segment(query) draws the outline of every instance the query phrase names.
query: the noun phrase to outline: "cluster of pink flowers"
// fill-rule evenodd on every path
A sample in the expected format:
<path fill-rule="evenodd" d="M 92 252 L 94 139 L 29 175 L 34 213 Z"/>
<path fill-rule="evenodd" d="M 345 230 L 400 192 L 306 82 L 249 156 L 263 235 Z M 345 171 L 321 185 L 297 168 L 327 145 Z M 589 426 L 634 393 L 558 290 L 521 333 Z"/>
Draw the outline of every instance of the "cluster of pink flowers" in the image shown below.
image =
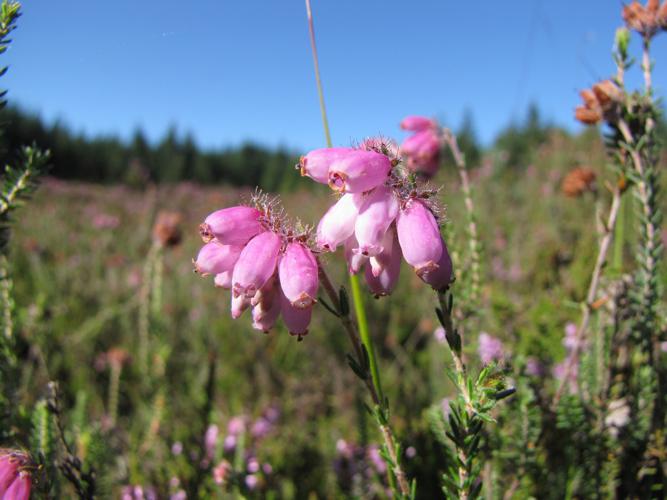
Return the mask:
<path fill-rule="evenodd" d="M 406 157 L 408 169 L 429 178 L 434 176 L 438 169 L 440 163 L 442 140 L 440 127 L 436 121 L 432 119 L 420 116 L 408 116 L 402 120 L 400 125 L 403 130 L 414 132 L 414 134 L 407 138 L 402 144 L 400 148 L 400 153 Z"/>
<path fill-rule="evenodd" d="M 452 264 L 447 247 L 440 233 L 439 208 L 433 199 L 437 191 L 419 186 L 411 172 L 403 167 L 398 147 L 392 142 L 377 138 L 365 140 L 359 147 L 324 148 L 312 151 L 300 159 L 301 174 L 330 187 L 341 196 L 322 218 L 316 230 L 316 243 L 311 249 L 308 230 L 298 231 L 288 224 L 275 202 L 264 195 L 256 195 L 250 205 L 225 208 L 211 213 L 199 228 L 205 243 L 194 262 L 195 270 L 202 275 L 213 275 L 216 286 L 231 290 L 231 315 L 237 319 L 247 308 L 252 307 L 253 327 L 268 333 L 281 315 L 289 331 L 300 339 L 307 334 L 319 286 L 319 265 L 314 253 L 334 251 L 343 244 L 350 272 L 357 273 L 363 269 L 371 292 L 377 297 L 390 294 L 396 286 L 403 258 L 423 281 L 437 290 L 445 289 L 451 281 Z"/>
<path fill-rule="evenodd" d="M 411 265 L 422 280 L 438 291 L 447 287 L 451 279 L 452 263 L 445 243 L 441 236 L 437 216 L 438 210 L 432 199 L 436 191 L 419 188 L 409 174 L 402 168 L 397 149 L 393 143 L 378 139 L 368 139 L 358 148 L 325 148 L 312 151 L 300 159 L 301 174 L 321 183 L 325 183 L 342 195 L 323 217 L 317 228 L 316 240 L 319 251 L 335 251 L 339 245 L 343 244 L 350 273 L 357 273 L 365 266 L 365 277 L 371 291 L 377 296 L 389 295 L 397 285 L 402 257 Z"/>
<path fill-rule="evenodd" d="M 0 499 L 23 500 L 28 500 L 30 496 L 31 486 L 31 462 L 27 453 L 17 450 L 0 449 Z"/>
<path fill-rule="evenodd" d="M 308 328 L 319 285 L 317 261 L 307 244 L 307 231 L 298 233 L 288 225 L 280 210 L 276 210 L 274 202 L 263 195 L 253 197 L 253 206 L 237 206 L 218 210 L 208 216 L 200 227 L 200 232 L 205 243 L 194 262 L 195 270 L 202 275 L 214 275 L 215 286 L 231 290 L 231 314 L 236 320 L 247 308 L 252 307 L 253 327 L 267 333 L 275 324 L 281 314 L 290 333 L 300 338 L 308 333 Z"/>

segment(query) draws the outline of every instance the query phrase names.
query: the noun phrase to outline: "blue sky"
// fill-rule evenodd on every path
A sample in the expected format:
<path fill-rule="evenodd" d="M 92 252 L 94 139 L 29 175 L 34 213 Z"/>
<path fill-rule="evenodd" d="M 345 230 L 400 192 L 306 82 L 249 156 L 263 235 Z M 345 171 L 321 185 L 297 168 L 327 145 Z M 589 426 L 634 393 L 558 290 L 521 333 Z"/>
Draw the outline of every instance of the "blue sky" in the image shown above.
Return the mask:
<path fill-rule="evenodd" d="M 2 84 L 10 89 L 9 99 L 51 121 L 58 119 L 86 135 L 112 134 L 127 138 L 139 126 L 155 141 L 172 125 L 191 133 L 203 147 L 228 146 L 251 140 L 270 146 L 282 145 L 301 150 L 323 146 L 323 139 L 303 0 L 213 1 L 129 0 L 61 0 L 56 1 L 27 1 L 11 49 L 4 58 L 11 68 Z M 406 114 L 437 116 L 456 126 L 466 109 L 472 111 L 479 137 L 488 143 L 506 123 L 522 118 L 530 101 L 538 104 L 547 120 L 576 130 L 571 111 L 578 103 L 578 90 L 614 72 L 610 54 L 615 29 L 620 23 L 620 3 L 614 0 L 558 1 L 545 0 L 467 1 L 439 0 L 313 0 L 321 68 L 334 142 L 340 145 L 377 133 L 402 138 L 397 122 Z M 667 62 L 667 34 L 655 40 L 655 84 L 659 94 L 664 91 Z M 636 36 L 632 47 L 640 47 Z"/>

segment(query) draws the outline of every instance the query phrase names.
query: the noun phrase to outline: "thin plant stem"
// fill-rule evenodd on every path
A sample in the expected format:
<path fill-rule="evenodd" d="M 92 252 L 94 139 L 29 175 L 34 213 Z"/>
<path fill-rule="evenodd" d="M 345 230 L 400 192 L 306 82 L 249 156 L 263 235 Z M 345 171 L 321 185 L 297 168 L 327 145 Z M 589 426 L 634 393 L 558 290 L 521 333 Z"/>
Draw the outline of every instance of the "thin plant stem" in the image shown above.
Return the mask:
<path fill-rule="evenodd" d="M 121 373 L 122 371 L 122 363 L 114 360 L 110 362 L 110 372 L 108 394 L 108 403 L 107 403 L 109 419 L 112 427 L 114 427 L 117 419 L 119 390 Z"/>
<path fill-rule="evenodd" d="M 474 305 L 478 298 L 481 280 L 480 275 L 480 263 L 481 259 L 479 250 L 480 246 L 476 221 L 476 215 L 465 158 L 458 145 L 456 136 L 446 128 L 443 132 L 443 139 L 449 148 L 453 156 L 461 182 L 461 187 L 464 197 L 464 204 L 466 209 L 468 221 L 468 239 L 471 267 L 470 266 L 471 281 L 470 296 L 468 299 L 471 310 L 475 310 Z"/>
<path fill-rule="evenodd" d="M 323 90 L 320 74 L 317 49 L 316 44 L 314 28 L 314 25 L 310 0 L 306 0 L 306 8 L 308 21 L 310 41 L 313 55 L 314 67 L 316 81 L 323 127 L 325 135 L 327 147 L 332 147 L 332 142 L 329 127 Z"/>
<path fill-rule="evenodd" d="M 12 287 L 12 281 L 9 274 L 9 265 L 7 257 L 4 255 L 0 255 L 0 299 L 2 303 L 2 331 L 5 341 L 9 341 L 13 336 L 13 320 L 12 316 L 13 302 L 11 293 Z"/>
<path fill-rule="evenodd" d="M 614 230 L 621 202 L 622 193 L 620 188 L 617 185 L 613 190 L 613 195 L 612 202 L 604 229 L 604 233 L 599 244 L 599 249 L 585 301 L 582 305 L 582 316 L 575 335 L 575 339 L 571 354 L 567 359 L 565 365 L 564 373 L 556 392 L 552 401 L 552 408 L 557 406 L 569 381 L 572 371 L 578 360 L 581 349 L 584 344 L 587 329 L 589 325 L 597 294 L 600 280 L 609 249 L 613 240 Z"/>
<path fill-rule="evenodd" d="M 360 335 L 369 357 L 371 368 L 371 373 L 375 390 L 382 400 L 382 392 L 380 376 L 378 368 L 377 360 L 370 336 L 363 298 L 360 287 L 359 278 L 350 272 L 349 278 L 353 301 Z M 313 18 L 310 0 L 306 0 L 306 8 L 308 21 L 310 41 L 312 50 L 316 82 L 318 93 L 322 121 L 327 147 L 332 147 L 332 143 L 325 102 L 322 82 L 320 75 L 318 55 L 316 43 Z"/>
<path fill-rule="evenodd" d="M 350 274 L 350 283 L 352 291 L 352 297 L 357 318 L 361 340 L 368 354 L 372 381 L 376 391 L 381 401 L 384 400 L 379 370 L 374 349 L 370 335 L 366 314 L 363 295 L 362 294 L 358 276 L 354 274 Z"/>
<path fill-rule="evenodd" d="M 139 364 L 143 373 L 146 373 L 148 369 L 149 345 L 150 341 L 150 302 L 152 286 L 156 261 L 159 258 L 160 250 L 159 244 L 153 243 L 148 253 L 144 266 L 142 278 L 142 284 L 139 295 L 138 339 L 139 343 L 138 350 Z"/>
<path fill-rule="evenodd" d="M 651 60 L 650 59 L 650 38 L 645 36 L 643 44 L 642 63 L 642 67 L 645 85 L 645 90 L 646 94 L 650 96 L 652 92 Z"/>
<path fill-rule="evenodd" d="M 355 351 L 358 363 L 363 366 L 364 345 L 349 314 L 344 314 L 340 303 L 339 296 L 319 258 L 317 260 L 321 285 L 332 304 L 343 326 L 346 331 Z M 388 477 L 391 483 L 392 479 L 391 474 L 395 477 L 401 492 L 402 496 L 409 496 L 410 489 L 408 483 L 407 477 L 400 464 L 399 458 L 396 452 L 396 441 L 390 425 L 387 423 L 379 426 L 387 451 L 391 457 L 390 472 L 388 469 Z M 377 407 L 384 408 L 384 402 L 377 391 L 372 378 L 366 377 L 364 381 L 374 403 Z"/>

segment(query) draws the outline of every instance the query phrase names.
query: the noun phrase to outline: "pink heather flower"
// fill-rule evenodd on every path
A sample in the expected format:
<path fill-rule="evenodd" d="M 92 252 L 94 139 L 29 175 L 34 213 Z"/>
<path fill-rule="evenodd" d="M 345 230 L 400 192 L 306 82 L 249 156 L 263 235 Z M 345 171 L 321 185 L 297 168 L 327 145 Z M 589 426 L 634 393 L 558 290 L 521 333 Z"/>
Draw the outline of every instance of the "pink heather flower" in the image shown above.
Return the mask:
<path fill-rule="evenodd" d="M 227 289 L 231 289 L 232 285 L 232 280 L 233 268 L 232 270 L 226 271 L 215 275 L 214 282 L 215 286 L 220 288 Z"/>
<path fill-rule="evenodd" d="M 417 453 L 416 449 L 412 446 L 411 446 L 407 448 L 406 449 L 405 453 L 407 458 L 411 459 L 415 457 L 417 454 Z"/>
<path fill-rule="evenodd" d="M 437 263 L 437 267 L 433 268 L 428 267 L 421 272 L 421 275 L 418 271 L 418 276 L 426 283 L 430 285 L 435 291 L 441 291 L 447 288 L 451 281 L 453 268 L 451 258 L 444 240 L 441 240 L 443 250 L 440 259 Z"/>
<path fill-rule="evenodd" d="M 242 251 L 234 268 L 232 279 L 232 290 L 234 297 L 243 296 L 250 298 L 272 277 L 275 271 L 282 242 L 280 237 L 272 231 L 265 231 L 249 241 Z"/>
<path fill-rule="evenodd" d="M 253 424 L 251 432 L 254 438 L 261 439 L 265 437 L 270 433 L 273 428 L 273 426 L 269 420 L 264 417 L 259 417 Z"/>
<path fill-rule="evenodd" d="M 432 119 L 422 116 L 415 115 L 411 115 L 406 117 L 401 121 L 400 125 L 400 129 L 417 132 L 427 129 L 433 128 L 437 124 Z"/>
<path fill-rule="evenodd" d="M 577 363 L 573 363 L 570 370 L 568 378 L 566 382 L 570 393 L 573 394 L 578 391 L 578 370 L 579 368 Z M 552 372 L 554 377 L 559 381 L 563 381 L 566 375 L 567 365 L 570 359 L 565 359 L 564 361 L 555 365 Z"/>
<path fill-rule="evenodd" d="M 281 308 L 277 282 L 272 283 L 269 291 L 264 291 L 264 287 L 255 297 L 261 293 L 261 300 L 256 303 L 252 308 L 253 328 L 263 332 L 268 333 L 275 324 L 280 314 Z"/>
<path fill-rule="evenodd" d="M 575 348 L 577 341 L 576 337 L 578 328 L 576 324 L 572 322 L 568 322 L 565 326 L 565 336 L 562 342 L 567 351 L 570 352 Z"/>
<path fill-rule="evenodd" d="M 172 444 L 171 451 L 173 455 L 177 456 L 181 454 L 183 450 L 183 446 L 181 442 L 177 441 Z"/>
<path fill-rule="evenodd" d="M 252 457 L 248 459 L 247 464 L 247 471 L 252 474 L 259 472 L 260 468 L 260 465 L 256 457 Z"/>
<path fill-rule="evenodd" d="M 290 334 L 296 336 L 300 339 L 308 333 L 308 328 L 311 320 L 312 312 L 312 306 L 305 308 L 295 308 L 282 292 L 281 293 L 281 311 L 284 323 Z"/>
<path fill-rule="evenodd" d="M 526 375 L 535 377 L 542 376 L 544 371 L 542 366 L 538 359 L 532 356 L 527 358 L 526 362 L 525 371 Z"/>
<path fill-rule="evenodd" d="M 422 202 L 416 199 L 412 199 L 408 202 L 403 210 L 399 211 L 397 219 L 397 228 L 398 238 L 404 258 L 415 270 L 419 277 L 424 273 L 437 269 L 444 249 L 439 227 L 433 214 Z"/>
<path fill-rule="evenodd" d="M 245 481 L 246 487 L 250 490 L 254 490 L 257 486 L 259 481 L 256 475 L 254 474 L 250 474 L 245 477 Z"/>
<path fill-rule="evenodd" d="M 434 330 L 433 334 L 435 339 L 438 343 L 442 344 L 446 343 L 446 333 L 444 327 L 440 326 Z"/>
<path fill-rule="evenodd" d="M 251 298 L 244 295 L 235 296 L 232 292 L 231 297 L 231 315 L 233 319 L 238 319 L 247 308 L 251 306 Z"/>
<path fill-rule="evenodd" d="M 369 259 L 368 257 L 362 254 L 357 251 L 359 245 L 355 236 L 351 235 L 345 242 L 344 247 L 344 254 L 345 258 L 348 263 L 348 269 L 350 273 L 355 274 L 362 268 Z"/>
<path fill-rule="evenodd" d="M 214 456 L 218 438 L 219 430 L 217 425 L 210 425 L 205 432 L 205 436 L 204 440 L 205 444 L 206 458 L 210 461 Z"/>
<path fill-rule="evenodd" d="M 229 435 L 238 436 L 245 432 L 246 426 L 246 422 L 244 417 L 240 416 L 235 416 L 230 419 L 227 425 L 227 432 Z"/>
<path fill-rule="evenodd" d="M 204 241 L 209 241 L 214 238 L 223 244 L 232 245 L 243 245 L 256 235 L 264 230 L 260 222 L 259 218 L 261 214 L 259 210 L 255 208 L 246 206 L 236 206 L 215 211 L 206 218 L 204 222 L 200 227 L 200 231 Z"/>
<path fill-rule="evenodd" d="M 495 360 L 496 361 L 501 361 L 504 357 L 504 350 L 502 342 L 498 339 L 484 332 L 479 334 L 478 343 L 478 353 L 483 364 L 488 364 Z"/>
<path fill-rule="evenodd" d="M 30 496 L 31 484 L 31 475 L 29 471 L 30 463 L 30 458 L 26 453 L 16 450 L 0 449 L 0 498 L 4 499 L 19 500 L 28 500 Z"/>
<path fill-rule="evenodd" d="M 419 132 L 407 138 L 401 146 L 401 153 L 406 157 L 408 169 L 415 172 L 421 173 L 429 177 L 433 176 L 437 171 L 440 160 L 440 156 L 441 140 L 436 130 L 428 129 Z"/>
<path fill-rule="evenodd" d="M 386 471 L 386 464 L 380 453 L 379 447 L 376 445 L 370 445 L 367 452 L 371 463 L 375 469 L 377 473 L 383 475 Z"/>
<path fill-rule="evenodd" d="M 215 240 L 212 240 L 201 248 L 195 261 L 194 260 L 195 271 L 204 276 L 211 274 L 219 274 L 224 272 L 228 272 L 232 270 L 242 250 L 241 246 L 224 245 Z"/>
<path fill-rule="evenodd" d="M 392 293 L 398 281 L 401 264 L 401 253 L 395 231 L 392 229 L 387 232 L 383 241 L 384 250 L 381 254 L 370 259 L 371 265 L 367 266 L 365 272 L 366 280 L 372 293 L 377 297 L 388 295 Z"/>
<path fill-rule="evenodd" d="M 229 435 L 224 438 L 223 443 L 223 448 L 225 452 L 231 452 L 235 450 L 237 443 L 237 437 L 233 435 Z"/>
<path fill-rule="evenodd" d="M 324 148 L 311 151 L 306 155 L 301 157 L 299 164 L 300 170 L 302 176 L 308 176 L 317 182 L 324 184 L 328 184 L 329 180 L 329 167 L 335 161 L 341 159 L 355 151 L 355 149 L 347 147 L 340 147 L 338 148 Z"/>
<path fill-rule="evenodd" d="M 231 464 L 227 461 L 223 459 L 212 471 L 214 482 L 219 485 L 224 485 L 232 471 Z"/>
<path fill-rule="evenodd" d="M 363 197 L 361 194 L 351 193 L 342 196 L 327 212 L 320 221 L 317 228 L 317 245 L 323 249 L 329 251 L 335 251 L 338 245 L 342 243 L 354 234 L 356 220 L 363 202 Z"/>
<path fill-rule="evenodd" d="M 392 164 L 389 158 L 383 154 L 372 151 L 357 150 L 333 162 L 329 168 L 329 186 L 336 191 L 344 193 L 359 193 L 367 191 L 384 183 L 387 179 L 392 168 Z"/>
<path fill-rule="evenodd" d="M 316 260 L 311 251 L 301 243 L 294 242 L 288 244 L 284 253 L 279 262 L 279 271 L 280 285 L 285 296 L 290 302 L 292 306 L 301 309 L 307 308 L 313 305 L 316 299 L 319 286 L 318 267 Z"/>
<path fill-rule="evenodd" d="M 389 227 L 397 216 L 399 209 L 399 204 L 397 199 L 392 190 L 384 186 L 381 186 L 374 189 L 365 199 L 362 205 L 355 223 L 355 234 L 359 247 L 359 252 L 364 255 L 373 256 L 378 255 L 383 251 L 382 242 Z"/>

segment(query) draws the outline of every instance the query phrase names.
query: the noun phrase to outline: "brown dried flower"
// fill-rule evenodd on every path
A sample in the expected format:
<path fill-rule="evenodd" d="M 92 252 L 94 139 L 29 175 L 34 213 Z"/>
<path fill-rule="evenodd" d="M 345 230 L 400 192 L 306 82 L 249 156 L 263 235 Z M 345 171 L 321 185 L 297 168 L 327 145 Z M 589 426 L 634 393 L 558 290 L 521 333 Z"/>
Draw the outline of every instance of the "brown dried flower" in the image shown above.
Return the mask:
<path fill-rule="evenodd" d="M 622 16 L 628 28 L 636 31 L 646 38 L 651 38 L 661 29 L 667 29 L 667 1 L 660 5 L 660 0 L 648 0 L 646 6 L 642 6 L 639 1 L 633 1 L 631 4 L 623 6 Z"/>
<path fill-rule="evenodd" d="M 575 108 L 575 118 L 582 123 L 589 125 L 595 125 L 603 120 L 614 121 L 618 110 L 618 106 L 623 99 L 623 92 L 612 80 L 604 80 L 593 85 L 592 89 L 586 89 L 579 92 L 584 104 Z"/>
<path fill-rule="evenodd" d="M 595 187 L 596 173 L 589 168 L 583 167 L 577 167 L 570 171 L 564 178 L 561 185 L 561 190 L 563 194 L 569 197 L 577 197 L 589 191 L 595 191 Z"/>
<path fill-rule="evenodd" d="M 163 211 L 159 212 L 153 227 L 153 240 L 164 247 L 170 247 L 178 245 L 182 238 L 182 230 L 181 226 L 182 218 L 181 214 L 176 212 Z"/>

